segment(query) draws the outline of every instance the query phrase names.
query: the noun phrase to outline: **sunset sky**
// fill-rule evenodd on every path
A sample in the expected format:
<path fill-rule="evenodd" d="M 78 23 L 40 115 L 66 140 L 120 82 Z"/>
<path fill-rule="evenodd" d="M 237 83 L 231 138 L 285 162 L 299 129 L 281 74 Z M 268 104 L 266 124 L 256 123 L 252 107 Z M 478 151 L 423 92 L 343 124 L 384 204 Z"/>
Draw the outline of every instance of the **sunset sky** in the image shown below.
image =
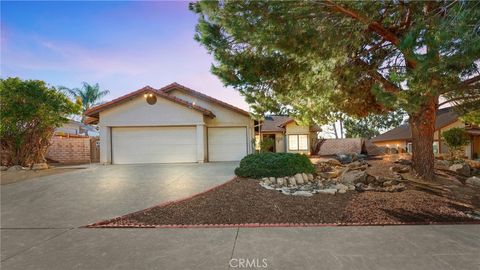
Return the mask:
<path fill-rule="evenodd" d="M 242 97 L 233 89 L 224 87 L 217 77 L 209 73 L 213 59 L 200 44 L 193 40 L 197 16 L 188 9 L 188 2 L 69 2 L 65 1 L 49 2 L 9 2 L 1 1 L 1 78 L 13 76 L 25 79 L 41 79 L 54 86 L 79 87 L 82 81 L 90 83 L 99 83 L 102 89 L 108 89 L 112 93 L 104 99 L 109 100 L 136 90 L 146 85 L 159 88 L 174 81 L 244 109 L 249 109 Z"/>

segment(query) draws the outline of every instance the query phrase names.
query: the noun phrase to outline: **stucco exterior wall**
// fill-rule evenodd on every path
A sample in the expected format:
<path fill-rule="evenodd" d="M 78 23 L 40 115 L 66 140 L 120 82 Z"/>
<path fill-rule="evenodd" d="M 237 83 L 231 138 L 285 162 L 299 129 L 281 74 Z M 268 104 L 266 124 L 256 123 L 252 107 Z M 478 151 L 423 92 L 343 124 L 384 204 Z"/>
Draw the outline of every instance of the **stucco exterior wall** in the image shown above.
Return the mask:
<path fill-rule="evenodd" d="M 465 128 L 465 124 L 459 120 L 457 120 L 457 121 L 451 124 L 441 128 L 440 129 L 435 131 L 434 136 L 434 140 L 439 140 L 437 139 L 441 138 L 441 133 L 452 128 L 456 127 L 461 128 Z"/>
<path fill-rule="evenodd" d="M 214 118 L 205 117 L 204 120 L 206 127 L 246 127 L 248 135 L 248 154 L 253 153 L 253 148 L 252 139 L 254 139 L 254 121 L 250 116 L 244 115 L 224 107 L 218 104 L 211 102 L 192 96 L 185 92 L 180 90 L 172 90 L 169 94 L 195 104 L 211 111 L 217 116 Z"/>
<path fill-rule="evenodd" d="M 196 132 L 197 142 L 197 156 L 198 162 L 204 162 L 207 158 L 207 127 L 246 127 L 248 135 L 248 146 L 247 154 L 252 153 L 251 141 L 254 136 L 254 122 L 249 116 L 243 115 L 215 104 L 193 98 L 178 91 L 179 95 L 174 95 L 185 100 L 192 102 L 213 112 L 217 116 L 213 119 L 203 115 L 201 112 L 194 110 L 158 96 L 156 104 L 152 105 L 148 104 L 142 95 L 124 103 L 101 112 L 99 121 L 100 135 L 100 162 L 107 164 L 111 163 L 111 133 L 112 127 L 121 127 L 134 126 L 138 127 L 147 126 L 195 126 L 197 130 Z"/>
<path fill-rule="evenodd" d="M 99 126 L 148 126 L 171 125 L 189 125 L 204 124 L 203 114 L 202 113 L 157 96 L 157 102 L 153 105 L 149 105 L 143 96 L 139 96 L 130 101 L 124 103 L 101 112 L 100 113 L 100 117 Z"/>

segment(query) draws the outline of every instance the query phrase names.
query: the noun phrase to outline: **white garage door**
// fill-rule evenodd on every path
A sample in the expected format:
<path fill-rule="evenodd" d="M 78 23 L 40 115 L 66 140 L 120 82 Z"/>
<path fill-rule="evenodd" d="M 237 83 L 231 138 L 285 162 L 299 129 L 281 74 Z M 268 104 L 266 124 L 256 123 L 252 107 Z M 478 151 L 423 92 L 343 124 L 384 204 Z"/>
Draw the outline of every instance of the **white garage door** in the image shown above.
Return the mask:
<path fill-rule="evenodd" d="M 195 127 L 129 127 L 125 128 L 112 128 L 112 155 L 114 164 L 156 163 L 196 162 L 196 132 Z"/>
<path fill-rule="evenodd" d="M 242 127 L 238 128 L 237 127 L 233 128 L 208 128 L 208 153 L 209 161 L 237 161 L 242 159 L 247 153 L 247 137 L 246 128 Z"/>

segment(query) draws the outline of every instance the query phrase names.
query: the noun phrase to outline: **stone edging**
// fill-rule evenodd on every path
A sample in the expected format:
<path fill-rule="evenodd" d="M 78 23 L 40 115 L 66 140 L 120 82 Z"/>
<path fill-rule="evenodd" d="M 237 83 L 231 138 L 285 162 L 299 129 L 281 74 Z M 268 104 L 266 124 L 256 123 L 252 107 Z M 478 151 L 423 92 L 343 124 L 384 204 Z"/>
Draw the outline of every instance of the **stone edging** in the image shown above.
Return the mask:
<path fill-rule="evenodd" d="M 400 222 L 378 223 L 253 223 L 231 224 L 183 224 L 161 225 L 135 224 L 116 224 L 115 222 L 120 220 L 130 215 L 147 211 L 157 207 L 161 207 L 185 201 L 197 196 L 204 194 L 221 187 L 233 181 L 238 177 L 234 177 L 226 182 L 206 190 L 178 200 L 169 201 L 144 209 L 118 217 L 106 220 L 83 226 L 80 228 L 241 228 L 274 227 L 322 227 L 369 226 L 387 226 L 410 225 L 457 225 L 480 224 L 480 220 L 468 222 Z"/>

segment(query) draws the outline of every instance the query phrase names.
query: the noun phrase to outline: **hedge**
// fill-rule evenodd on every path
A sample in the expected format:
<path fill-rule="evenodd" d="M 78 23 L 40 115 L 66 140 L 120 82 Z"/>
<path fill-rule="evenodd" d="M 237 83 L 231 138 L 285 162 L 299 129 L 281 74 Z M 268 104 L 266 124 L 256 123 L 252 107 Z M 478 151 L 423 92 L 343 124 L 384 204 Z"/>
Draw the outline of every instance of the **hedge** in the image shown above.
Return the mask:
<path fill-rule="evenodd" d="M 245 157 L 241 160 L 239 167 L 235 168 L 235 174 L 240 177 L 251 178 L 274 177 L 292 176 L 298 173 L 315 173 L 315 168 L 307 156 L 301 154 L 287 153 L 274 153 L 268 152 L 264 153 L 252 154 Z"/>

